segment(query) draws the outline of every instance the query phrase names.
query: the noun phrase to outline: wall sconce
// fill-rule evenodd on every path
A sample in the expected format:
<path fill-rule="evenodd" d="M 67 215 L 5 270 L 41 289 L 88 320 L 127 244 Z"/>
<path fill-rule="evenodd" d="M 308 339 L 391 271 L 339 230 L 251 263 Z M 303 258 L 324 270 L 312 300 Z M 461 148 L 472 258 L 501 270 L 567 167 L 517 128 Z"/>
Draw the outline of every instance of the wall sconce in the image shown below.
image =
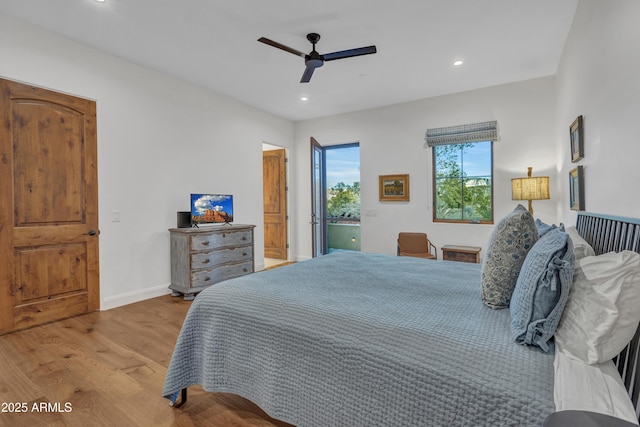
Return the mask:
<path fill-rule="evenodd" d="M 547 176 L 532 177 L 532 167 L 528 167 L 528 175 L 527 177 L 511 179 L 512 187 L 512 200 L 528 200 L 528 207 L 529 211 L 533 216 L 532 200 L 543 200 L 550 199 L 549 190 L 549 177 Z"/>

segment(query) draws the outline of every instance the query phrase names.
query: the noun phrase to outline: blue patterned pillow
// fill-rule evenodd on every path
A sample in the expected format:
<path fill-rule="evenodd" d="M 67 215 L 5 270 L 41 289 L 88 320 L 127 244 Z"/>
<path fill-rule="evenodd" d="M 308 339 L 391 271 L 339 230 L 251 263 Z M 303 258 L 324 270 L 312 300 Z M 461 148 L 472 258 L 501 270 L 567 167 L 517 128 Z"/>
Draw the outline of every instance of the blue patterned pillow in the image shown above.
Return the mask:
<path fill-rule="evenodd" d="M 537 346 L 544 352 L 549 352 L 554 349 L 551 339 L 556 329 L 567 301 L 573 278 L 575 260 L 572 243 L 567 233 L 555 228 L 544 234 L 537 242 L 528 254 L 522 266 L 510 304 L 512 335 L 517 343 L 524 345 Z"/>
<path fill-rule="evenodd" d="M 541 237 L 549 231 L 553 229 L 558 228 L 562 231 L 565 231 L 564 226 L 561 222 L 559 226 L 557 226 L 554 224 L 550 225 L 545 223 L 538 218 L 538 219 L 535 220 L 535 224 L 538 231 L 538 235 L 539 239 Z"/>
<path fill-rule="evenodd" d="M 508 308 L 513 291 L 522 265 L 529 251 L 538 239 L 538 233 L 532 216 L 523 205 L 519 205 L 497 224 L 490 238 L 482 267 L 482 299 L 485 305 L 494 309 Z"/>

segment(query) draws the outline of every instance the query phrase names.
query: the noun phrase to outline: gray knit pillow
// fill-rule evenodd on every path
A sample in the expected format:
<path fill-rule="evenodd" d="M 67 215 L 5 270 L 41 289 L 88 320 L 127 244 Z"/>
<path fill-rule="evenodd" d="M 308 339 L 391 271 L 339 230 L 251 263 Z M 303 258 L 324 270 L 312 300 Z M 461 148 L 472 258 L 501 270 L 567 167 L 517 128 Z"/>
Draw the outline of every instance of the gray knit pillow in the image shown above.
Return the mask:
<path fill-rule="evenodd" d="M 482 297 L 484 304 L 494 309 L 508 308 L 518 277 L 520 270 L 528 252 L 538 239 L 538 232 L 531 214 L 521 204 L 517 207 L 497 224 L 490 238 L 482 267 Z"/>
<path fill-rule="evenodd" d="M 551 340 L 561 318 L 570 290 L 573 278 L 575 260 L 572 242 L 567 233 L 555 228 L 543 235 L 536 243 L 528 254 L 522 266 L 510 304 L 512 335 L 517 343 L 529 346 L 537 346 L 544 352 L 552 352 L 554 346 Z"/>

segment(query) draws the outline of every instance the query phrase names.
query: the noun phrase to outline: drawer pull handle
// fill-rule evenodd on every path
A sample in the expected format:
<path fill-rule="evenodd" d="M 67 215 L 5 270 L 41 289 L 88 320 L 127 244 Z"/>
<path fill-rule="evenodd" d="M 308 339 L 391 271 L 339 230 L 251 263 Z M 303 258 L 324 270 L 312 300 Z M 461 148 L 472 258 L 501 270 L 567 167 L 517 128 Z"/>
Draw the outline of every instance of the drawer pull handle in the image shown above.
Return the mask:
<path fill-rule="evenodd" d="M 206 281 L 210 281 L 212 279 L 208 276 L 204 278 L 205 283 Z"/>
<path fill-rule="evenodd" d="M 206 259 L 201 262 L 204 264 L 208 264 L 210 261 L 210 259 Z"/>
<path fill-rule="evenodd" d="M 248 272 L 248 269 L 247 268 L 243 268 L 243 272 Z"/>
<path fill-rule="evenodd" d="M 204 246 L 209 246 L 210 242 L 208 241 L 203 241 L 202 244 Z"/>
<path fill-rule="evenodd" d="M 225 238 L 226 236 L 225 232 L 224 234 L 223 232 L 222 237 Z"/>
<path fill-rule="evenodd" d="M 247 239 L 246 235 L 245 237 L 244 235 L 242 238 L 243 241 L 246 241 Z"/>
<path fill-rule="evenodd" d="M 246 256 L 247 256 L 247 253 L 245 252 L 241 255 Z"/>

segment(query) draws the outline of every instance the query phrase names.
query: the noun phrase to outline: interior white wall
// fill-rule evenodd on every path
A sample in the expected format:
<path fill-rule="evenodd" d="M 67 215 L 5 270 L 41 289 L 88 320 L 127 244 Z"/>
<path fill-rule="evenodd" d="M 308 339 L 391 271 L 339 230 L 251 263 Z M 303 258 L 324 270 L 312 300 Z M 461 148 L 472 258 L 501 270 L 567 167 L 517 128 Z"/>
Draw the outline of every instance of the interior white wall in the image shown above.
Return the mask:
<path fill-rule="evenodd" d="M 640 28 L 634 22 L 640 11 L 638 0 L 580 0 L 574 23 L 556 76 L 296 123 L 292 123 L 219 95 L 89 48 L 1 15 L 0 76 L 96 100 L 98 112 L 100 247 L 102 308 L 107 308 L 165 292 L 169 281 L 168 228 L 175 226 L 175 211 L 187 209 L 189 192 L 233 192 L 238 222 L 256 224 L 256 261 L 261 264 L 263 255 L 261 160 L 262 142 L 287 148 L 290 154 L 291 248 L 294 260 L 308 258 L 311 252 L 309 176 L 309 136 L 313 136 L 326 145 L 359 141 L 361 149 L 362 225 L 362 251 L 395 254 L 395 237 L 400 230 L 426 230 L 439 247 L 445 244 L 485 245 L 493 226 L 431 223 L 431 151 L 422 147 L 426 128 L 497 119 L 502 139 L 494 147 L 494 188 L 496 221 L 517 204 L 510 200 L 509 179 L 526 173 L 527 166 L 533 166 L 535 174 L 549 174 L 552 179 L 551 200 L 534 202 L 535 215 L 546 221 L 574 222 L 576 213 L 568 209 L 568 171 L 576 166 L 569 159 L 568 126 L 579 113 L 585 118 L 585 157 L 586 205 L 588 211 L 640 217 L 640 203 L 631 190 L 639 180 L 640 130 L 635 124 L 640 114 L 640 57 L 635 53 L 640 43 Z M 378 201 L 377 176 L 408 172 L 411 176 L 411 202 L 384 204 Z M 113 211 L 120 211 L 121 222 L 111 222 Z"/>
<path fill-rule="evenodd" d="M 557 73 L 557 125 L 559 188 L 561 195 L 560 216 L 565 223 L 575 224 L 576 212 L 569 210 L 568 177 L 569 171 L 577 165 L 583 165 L 585 176 L 585 205 L 586 211 L 640 218 L 640 203 L 635 186 L 640 180 L 640 170 L 638 163 L 640 156 L 640 129 L 638 122 L 640 115 L 640 27 L 637 23 L 640 12 L 640 3 L 636 0 L 617 0 L 613 2 L 598 0 L 580 0 L 579 4 Z M 578 115 L 583 115 L 585 136 L 584 159 L 575 164 L 571 162 L 569 144 L 569 126 Z"/>
<path fill-rule="evenodd" d="M 485 225 L 438 223 L 432 222 L 431 150 L 424 148 L 424 136 L 427 128 L 497 120 L 500 128 L 500 141 L 494 144 L 494 218 L 496 222 L 518 204 L 511 200 L 510 178 L 526 176 L 528 166 L 534 167 L 534 175 L 556 175 L 555 110 L 555 85 L 553 76 L 411 102 L 358 112 L 299 122 L 295 125 L 295 178 L 298 189 L 295 202 L 297 224 L 295 228 L 297 259 L 306 259 L 311 256 L 310 199 L 310 163 L 309 138 L 313 135 L 322 145 L 328 145 L 359 141 L 361 156 L 361 217 L 362 251 L 395 254 L 397 233 L 401 231 L 426 231 L 438 247 L 448 244 L 471 245 L 485 248 L 493 226 Z M 411 201 L 407 203 L 383 203 L 378 201 L 378 174 L 410 174 Z M 552 188 L 551 200 L 534 202 L 535 216 L 552 223 L 556 218 L 558 192 Z"/>
<path fill-rule="evenodd" d="M 170 282 L 169 239 L 168 229 L 176 226 L 176 211 L 189 210 L 189 193 L 194 192 L 230 193 L 234 195 L 235 222 L 255 224 L 255 253 L 257 270 L 263 267 L 262 143 L 266 142 L 292 148 L 294 127 L 292 122 L 263 112 L 226 97 L 136 65 L 0 15 L 0 58 L 0 76 L 94 100 L 97 104 L 101 305 L 103 309 L 166 293 Z M 113 211 L 120 212 L 121 222 L 112 222 Z"/>

